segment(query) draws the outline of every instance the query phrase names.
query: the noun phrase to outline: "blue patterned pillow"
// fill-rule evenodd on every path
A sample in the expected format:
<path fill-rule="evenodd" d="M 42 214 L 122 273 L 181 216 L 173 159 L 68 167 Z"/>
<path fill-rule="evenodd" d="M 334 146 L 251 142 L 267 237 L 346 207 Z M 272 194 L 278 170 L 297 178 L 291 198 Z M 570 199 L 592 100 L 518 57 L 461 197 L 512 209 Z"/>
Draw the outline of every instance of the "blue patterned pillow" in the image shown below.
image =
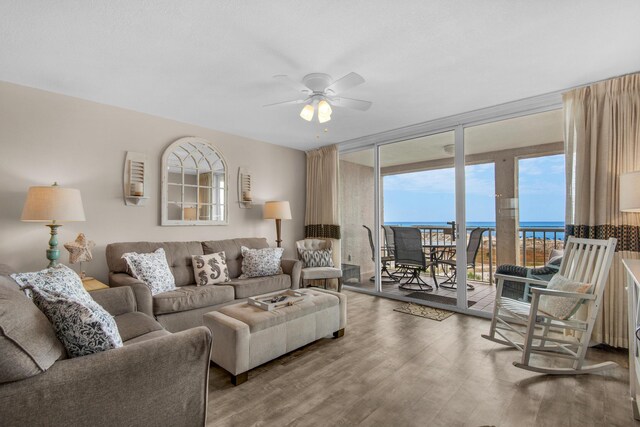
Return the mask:
<path fill-rule="evenodd" d="M 158 248 L 154 253 L 138 253 L 132 252 L 123 254 L 122 257 L 126 262 L 134 277 L 144 282 L 150 290 L 152 295 L 154 295 L 176 289 L 175 280 L 167 262 L 165 252 L 163 248 Z"/>
<path fill-rule="evenodd" d="M 196 283 L 197 286 L 202 286 L 230 281 L 226 260 L 225 252 L 214 253 L 207 255 L 192 255 L 192 261 Z"/>
<path fill-rule="evenodd" d="M 238 277 L 243 278 L 271 276 L 283 273 L 282 272 L 281 265 L 281 259 L 285 248 L 274 248 L 252 249 L 242 246 L 241 247 L 241 252 L 243 257 L 241 269 L 242 269 L 242 274 Z"/>
<path fill-rule="evenodd" d="M 324 249 L 322 250 L 300 250 L 301 259 L 302 259 L 304 268 L 317 267 L 334 267 L 332 256 L 332 249 Z"/>
<path fill-rule="evenodd" d="M 30 295 L 34 303 L 47 317 L 52 324 L 57 336 L 65 347 L 70 357 L 77 357 L 123 346 L 114 318 L 94 301 L 84 288 L 80 279 L 74 271 L 63 265 L 59 265 L 53 268 L 43 270 L 38 272 L 13 274 L 11 277 Z"/>

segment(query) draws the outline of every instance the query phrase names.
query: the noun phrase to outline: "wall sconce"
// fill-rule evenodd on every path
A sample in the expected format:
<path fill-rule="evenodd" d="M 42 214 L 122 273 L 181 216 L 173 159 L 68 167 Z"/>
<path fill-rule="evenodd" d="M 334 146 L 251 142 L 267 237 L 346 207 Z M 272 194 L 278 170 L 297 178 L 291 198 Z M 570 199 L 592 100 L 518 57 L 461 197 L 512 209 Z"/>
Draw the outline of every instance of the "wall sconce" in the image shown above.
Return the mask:
<path fill-rule="evenodd" d="M 503 198 L 499 196 L 498 205 L 498 212 L 501 217 L 506 218 L 515 219 L 517 215 L 517 212 L 519 208 L 519 198 Z"/>
<path fill-rule="evenodd" d="M 245 168 L 240 167 L 238 171 L 238 199 L 240 207 L 244 209 L 248 209 L 252 207 L 252 174 Z"/>
<path fill-rule="evenodd" d="M 142 153 L 127 152 L 125 160 L 123 183 L 124 183 L 124 200 L 126 206 L 143 206 L 148 198 L 146 186 L 147 179 L 146 155 Z"/>

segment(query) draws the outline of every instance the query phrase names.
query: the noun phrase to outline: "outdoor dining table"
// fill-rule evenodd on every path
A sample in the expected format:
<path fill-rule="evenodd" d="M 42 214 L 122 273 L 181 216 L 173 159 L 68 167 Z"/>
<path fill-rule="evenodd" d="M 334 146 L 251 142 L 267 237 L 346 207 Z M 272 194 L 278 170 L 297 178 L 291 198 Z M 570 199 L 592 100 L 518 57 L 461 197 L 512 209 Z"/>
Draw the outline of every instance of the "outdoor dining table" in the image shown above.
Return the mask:
<path fill-rule="evenodd" d="M 430 267 L 431 275 L 436 286 L 437 289 L 439 285 L 436 278 L 435 269 L 437 264 L 438 256 L 442 254 L 446 251 L 455 250 L 456 248 L 456 242 L 444 241 L 442 242 L 433 242 L 423 243 L 423 250 L 428 251 L 430 260 Z"/>

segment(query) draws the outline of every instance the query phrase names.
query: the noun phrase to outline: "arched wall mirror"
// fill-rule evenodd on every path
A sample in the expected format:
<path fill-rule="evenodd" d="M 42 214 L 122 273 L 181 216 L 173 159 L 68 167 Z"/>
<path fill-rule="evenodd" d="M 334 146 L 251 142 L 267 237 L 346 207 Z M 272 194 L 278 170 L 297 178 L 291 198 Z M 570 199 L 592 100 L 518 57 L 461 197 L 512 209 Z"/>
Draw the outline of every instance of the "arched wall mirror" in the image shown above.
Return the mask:
<path fill-rule="evenodd" d="M 210 143 L 202 138 L 194 137 L 185 137 L 174 142 L 164 152 L 162 158 L 162 225 L 227 225 L 227 220 L 227 165 L 221 153 Z"/>

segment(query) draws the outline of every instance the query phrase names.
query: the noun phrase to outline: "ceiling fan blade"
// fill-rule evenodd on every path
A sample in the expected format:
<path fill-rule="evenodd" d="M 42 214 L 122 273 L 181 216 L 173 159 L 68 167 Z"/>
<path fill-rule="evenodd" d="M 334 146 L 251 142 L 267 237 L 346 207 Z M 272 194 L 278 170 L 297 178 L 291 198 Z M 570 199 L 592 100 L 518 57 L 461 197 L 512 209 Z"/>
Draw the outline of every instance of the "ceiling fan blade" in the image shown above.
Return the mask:
<path fill-rule="evenodd" d="M 328 91 L 332 91 L 335 95 L 340 93 L 348 90 L 365 82 L 365 78 L 354 72 L 352 72 L 335 81 L 325 89 Z"/>
<path fill-rule="evenodd" d="M 309 88 L 300 82 L 293 79 L 286 75 L 275 75 L 273 78 L 284 84 L 297 91 L 302 92 L 308 94 L 312 92 Z"/>
<path fill-rule="evenodd" d="M 264 105 L 262 106 L 264 107 L 268 107 L 285 105 L 300 104 L 305 102 L 307 100 L 305 99 L 296 99 L 298 100 L 293 100 L 280 102 Z"/>
<path fill-rule="evenodd" d="M 347 108 L 354 109 L 361 111 L 367 111 L 371 106 L 373 102 L 361 100 L 341 97 L 338 98 L 330 99 L 330 103 L 335 106 Z"/>

